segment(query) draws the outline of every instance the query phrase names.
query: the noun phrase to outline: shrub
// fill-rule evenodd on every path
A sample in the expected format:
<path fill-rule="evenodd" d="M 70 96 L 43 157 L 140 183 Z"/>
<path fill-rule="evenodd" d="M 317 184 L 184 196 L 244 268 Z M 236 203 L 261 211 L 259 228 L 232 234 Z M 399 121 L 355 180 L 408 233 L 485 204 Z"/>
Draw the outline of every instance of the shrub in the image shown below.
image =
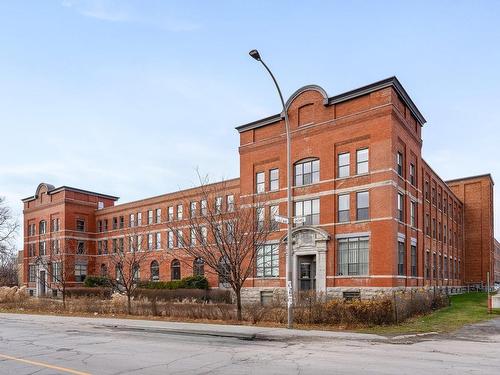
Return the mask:
<path fill-rule="evenodd" d="M 209 286 L 207 278 L 203 276 L 199 275 L 200 276 L 192 276 L 181 279 L 184 284 L 183 287 L 189 289 L 202 289 L 207 290 Z"/>
<path fill-rule="evenodd" d="M 85 278 L 84 285 L 86 287 L 92 288 L 97 287 L 110 287 L 111 285 L 109 278 L 102 276 L 94 276 L 90 275 Z"/>
<path fill-rule="evenodd" d="M 140 281 L 137 286 L 141 289 L 167 289 L 171 290 L 178 289 L 208 289 L 208 280 L 203 276 L 190 276 L 180 280 L 166 281 L 168 282 L 161 281 L 157 282 L 149 281 Z"/>
<path fill-rule="evenodd" d="M 70 298 L 93 297 L 103 299 L 107 299 L 111 298 L 111 294 L 112 292 L 111 288 L 95 287 L 73 287 L 66 289 L 66 296 Z"/>
<path fill-rule="evenodd" d="M 153 300 L 164 301 L 181 301 L 185 300 L 200 301 L 208 301 L 216 303 L 231 303 L 231 296 L 230 291 L 226 290 L 213 289 L 209 290 L 191 289 L 149 289 L 137 288 L 134 293 L 134 297 L 139 298 L 145 298 L 151 301 Z"/>

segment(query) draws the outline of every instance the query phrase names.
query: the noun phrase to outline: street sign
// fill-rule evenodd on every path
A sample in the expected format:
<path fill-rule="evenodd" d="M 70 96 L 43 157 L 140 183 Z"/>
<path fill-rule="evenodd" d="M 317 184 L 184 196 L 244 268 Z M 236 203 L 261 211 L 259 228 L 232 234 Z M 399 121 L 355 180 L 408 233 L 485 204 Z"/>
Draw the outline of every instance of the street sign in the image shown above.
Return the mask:
<path fill-rule="evenodd" d="M 274 215 L 274 220 L 277 222 L 284 224 L 288 224 L 288 220 L 287 218 L 282 216 L 276 215 L 275 217 Z"/>
<path fill-rule="evenodd" d="M 306 218 L 302 216 L 300 217 L 294 217 L 293 219 L 293 223 L 296 224 L 302 224 L 306 222 Z"/>

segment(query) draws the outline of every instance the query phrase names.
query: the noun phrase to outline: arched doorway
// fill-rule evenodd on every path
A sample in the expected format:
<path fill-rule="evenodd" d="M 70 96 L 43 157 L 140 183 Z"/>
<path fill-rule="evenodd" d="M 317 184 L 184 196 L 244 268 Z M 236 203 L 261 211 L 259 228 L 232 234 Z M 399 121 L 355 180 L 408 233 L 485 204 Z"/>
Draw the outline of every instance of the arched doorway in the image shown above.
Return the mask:
<path fill-rule="evenodd" d="M 330 237 L 328 233 L 322 229 L 310 226 L 304 226 L 296 228 L 292 231 L 293 243 L 292 255 L 293 259 L 293 290 L 300 291 L 314 290 L 318 292 L 326 292 L 326 262 L 327 242 Z M 286 236 L 282 240 L 286 245 Z"/>

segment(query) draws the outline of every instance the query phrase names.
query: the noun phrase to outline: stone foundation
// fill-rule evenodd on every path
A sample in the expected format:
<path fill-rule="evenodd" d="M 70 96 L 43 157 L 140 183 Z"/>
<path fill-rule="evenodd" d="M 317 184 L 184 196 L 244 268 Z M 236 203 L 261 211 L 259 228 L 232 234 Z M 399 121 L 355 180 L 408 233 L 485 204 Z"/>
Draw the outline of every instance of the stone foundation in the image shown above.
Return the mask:
<path fill-rule="evenodd" d="M 340 299 L 355 295 L 359 293 L 359 298 L 366 300 L 393 293 L 394 292 L 426 290 L 430 291 L 434 288 L 438 291 L 446 291 L 450 294 L 459 294 L 464 292 L 468 289 L 465 287 L 427 286 L 425 287 L 342 287 L 331 287 L 327 288 L 326 295 L 328 299 Z M 280 300 L 285 298 L 285 288 L 261 287 L 255 287 L 251 288 L 244 288 L 242 291 L 242 302 L 246 304 L 255 303 L 260 303 L 263 299 L 267 299 L 271 298 Z"/>

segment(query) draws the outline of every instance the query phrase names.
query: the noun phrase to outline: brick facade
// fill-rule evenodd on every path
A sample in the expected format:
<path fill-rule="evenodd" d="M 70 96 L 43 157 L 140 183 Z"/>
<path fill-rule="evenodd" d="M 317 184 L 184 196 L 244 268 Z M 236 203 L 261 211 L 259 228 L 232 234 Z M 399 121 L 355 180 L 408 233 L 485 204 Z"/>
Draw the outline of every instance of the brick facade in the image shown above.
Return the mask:
<path fill-rule="evenodd" d="M 294 284 L 296 290 L 313 288 L 320 292 L 363 290 L 371 292 L 378 289 L 429 286 L 454 286 L 485 281 L 485 268 L 495 275 L 493 227 L 493 183 L 490 176 L 444 182 L 422 158 L 421 128 L 426 121 L 397 79 L 393 77 L 331 98 L 319 86 L 307 86 L 294 93 L 287 102 L 292 142 L 294 216 L 305 216 L 307 223 L 294 227 Z M 40 241 L 56 238 L 85 241 L 85 254 L 71 256 L 71 262 L 87 264 L 87 274 L 97 274 L 106 254 L 123 235 L 126 228 L 137 224 L 141 215 L 141 229 L 158 235 L 162 244 L 151 253 L 152 261 L 156 252 L 166 252 L 171 259 L 182 259 L 182 277 L 193 273 L 181 247 L 167 248 L 168 221 L 177 219 L 180 229 L 184 223 L 176 217 L 178 205 L 184 204 L 183 214 L 188 215 L 186 200 L 199 201 L 199 192 L 196 188 L 115 206 L 116 197 L 65 187 L 57 188 L 41 183 L 35 195 L 24 200 L 25 247 L 24 252 L 25 284 L 36 290 L 37 282 L 30 282 L 29 267 L 34 265 Z M 283 216 L 286 210 L 286 140 L 283 116 L 279 114 L 238 127 L 241 178 L 226 181 L 227 195 L 233 195 L 245 204 L 254 204 L 265 193 L 268 216 L 276 205 Z M 260 276 L 257 272 L 248 279 L 246 293 L 253 299 L 263 291 L 279 290 L 285 286 L 285 225 L 281 225 L 269 238 L 269 245 L 277 247 L 278 272 Z M 60 230 L 44 235 L 29 233 L 29 224 L 35 224 L 37 230 L 42 219 L 48 222 L 55 217 L 61 218 Z M 160 279 L 170 281 L 170 262 L 161 264 Z M 76 220 L 85 221 L 84 231 L 76 230 Z M 145 266 L 141 278 L 149 278 L 149 267 Z M 210 277 L 211 286 L 217 286 L 216 278 Z M 36 244 L 35 254 L 28 249 Z M 151 211 L 153 222 L 147 221 Z M 170 209 L 175 217 L 169 219 Z"/>

